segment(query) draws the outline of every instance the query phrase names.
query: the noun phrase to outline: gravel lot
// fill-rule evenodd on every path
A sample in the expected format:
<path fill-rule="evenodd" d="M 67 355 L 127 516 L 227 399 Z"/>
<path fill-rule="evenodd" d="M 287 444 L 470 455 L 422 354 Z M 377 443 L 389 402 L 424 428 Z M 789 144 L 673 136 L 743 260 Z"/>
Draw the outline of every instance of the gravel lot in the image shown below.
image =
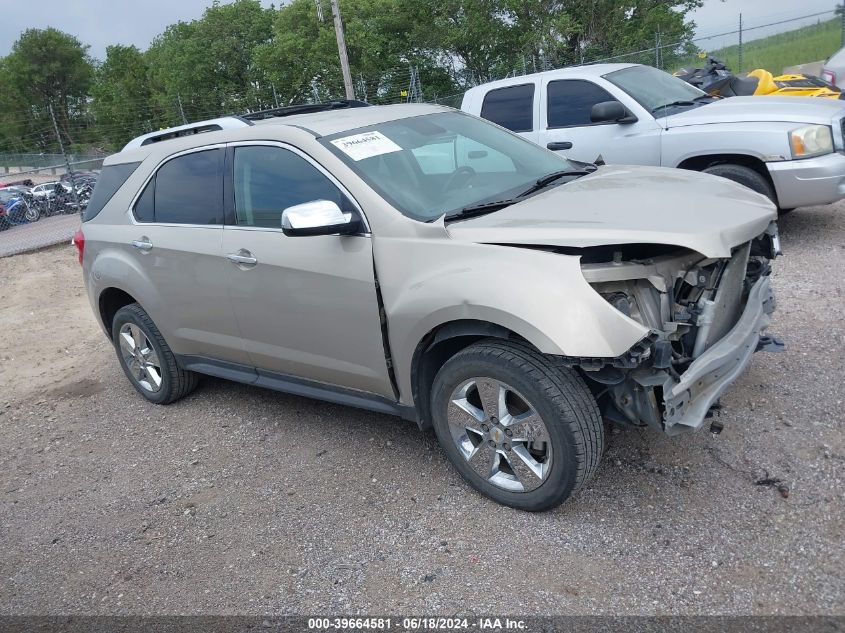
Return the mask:
<path fill-rule="evenodd" d="M 393 418 L 207 378 L 191 397 L 167 408 L 147 404 L 131 389 L 87 305 L 75 253 L 69 245 L 0 260 L 0 613 L 126 614 L 131 613 L 320 614 L 340 612 L 442 614 L 493 612 L 503 614 L 845 614 L 845 436 L 843 432 L 845 320 L 845 205 L 796 211 L 781 222 L 786 256 L 776 262 L 775 281 L 780 305 L 772 329 L 787 341 L 787 354 L 758 354 L 747 372 L 722 401 L 724 431 L 671 438 L 634 430 L 615 434 L 598 475 L 582 493 L 554 512 L 531 515 L 495 505 L 464 486 L 431 436 Z M 788 489 L 755 483 L 765 478 L 780 479 Z"/>

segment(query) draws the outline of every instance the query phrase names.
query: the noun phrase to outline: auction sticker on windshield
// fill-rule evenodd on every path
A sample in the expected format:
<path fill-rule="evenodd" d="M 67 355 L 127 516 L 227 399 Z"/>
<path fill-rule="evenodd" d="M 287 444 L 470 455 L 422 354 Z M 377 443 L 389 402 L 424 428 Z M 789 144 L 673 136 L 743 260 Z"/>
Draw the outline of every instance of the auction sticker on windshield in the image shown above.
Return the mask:
<path fill-rule="evenodd" d="M 354 160 L 358 161 L 380 155 L 403 150 L 402 148 L 394 142 L 377 131 L 372 131 L 364 133 L 353 135 L 333 140 L 330 142 Z"/>

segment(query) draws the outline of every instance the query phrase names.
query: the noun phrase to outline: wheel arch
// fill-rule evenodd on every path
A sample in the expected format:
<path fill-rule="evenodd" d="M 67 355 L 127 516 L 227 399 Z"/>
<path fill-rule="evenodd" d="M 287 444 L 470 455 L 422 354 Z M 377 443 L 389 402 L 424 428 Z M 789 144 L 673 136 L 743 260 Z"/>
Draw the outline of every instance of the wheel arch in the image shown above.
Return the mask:
<path fill-rule="evenodd" d="M 101 291 L 98 297 L 98 312 L 101 323 L 109 338 L 111 338 L 112 323 L 115 315 L 120 308 L 133 303 L 137 303 L 137 301 L 132 295 L 118 287 L 110 286 Z"/>
<path fill-rule="evenodd" d="M 411 371 L 411 384 L 413 401 L 418 413 L 418 423 L 422 429 L 431 428 L 431 417 L 429 395 L 434 378 L 439 370 L 448 359 L 475 342 L 483 339 L 496 338 L 506 340 L 517 340 L 532 345 L 524 337 L 505 327 L 491 322 L 473 319 L 460 319 L 443 323 L 430 330 L 418 343 L 413 353 Z"/>
<path fill-rule="evenodd" d="M 710 167 L 721 164 L 734 164 L 746 167 L 752 169 L 766 179 L 777 198 L 777 189 L 764 161 L 757 156 L 749 154 L 733 153 L 713 153 L 709 154 L 697 155 L 686 158 L 676 165 L 676 168 L 702 172 L 701 171 Z"/>

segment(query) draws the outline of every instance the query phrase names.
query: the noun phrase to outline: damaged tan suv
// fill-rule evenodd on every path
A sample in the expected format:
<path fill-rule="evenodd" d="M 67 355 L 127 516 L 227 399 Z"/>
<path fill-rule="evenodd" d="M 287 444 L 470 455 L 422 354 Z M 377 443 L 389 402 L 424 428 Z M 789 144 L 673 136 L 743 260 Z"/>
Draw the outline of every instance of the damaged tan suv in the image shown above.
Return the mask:
<path fill-rule="evenodd" d="M 433 428 L 448 457 L 469 484 L 500 503 L 531 511 L 553 508 L 583 486 L 596 471 L 604 446 L 604 420 L 673 434 L 699 428 L 711 406 L 744 369 L 757 349 L 777 349 L 778 341 L 762 336 L 774 307 L 769 262 L 779 253 L 774 207 L 766 198 L 728 180 L 674 169 L 576 164 L 486 121 L 447 108 L 427 105 L 359 107 L 357 102 L 336 102 L 205 121 L 142 136 L 107 160 L 76 239 L 91 304 L 134 388 L 149 401 L 167 405 L 191 392 L 204 374 L 399 416 Z"/>

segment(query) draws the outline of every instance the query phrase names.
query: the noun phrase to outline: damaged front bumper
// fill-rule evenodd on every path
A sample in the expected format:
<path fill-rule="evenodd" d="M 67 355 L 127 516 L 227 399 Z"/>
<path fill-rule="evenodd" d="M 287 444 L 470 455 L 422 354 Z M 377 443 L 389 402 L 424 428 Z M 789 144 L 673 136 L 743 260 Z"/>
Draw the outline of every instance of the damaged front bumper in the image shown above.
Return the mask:
<path fill-rule="evenodd" d="M 652 404 L 662 392 L 662 420 L 641 416 L 652 425 L 662 427 L 663 431 L 670 435 L 701 428 L 709 410 L 724 392 L 747 367 L 753 354 L 758 348 L 764 331 L 768 327 L 775 304 L 769 276 L 761 276 L 751 288 L 743 311 L 739 319 L 726 335 L 695 359 L 679 377 L 673 377 L 668 372 L 645 368 L 632 371 L 631 378 L 640 387 L 639 394 L 648 393 Z M 634 398 L 629 398 L 630 404 L 635 405 Z M 770 343 L 770 348 L 778 345 Z"/>

